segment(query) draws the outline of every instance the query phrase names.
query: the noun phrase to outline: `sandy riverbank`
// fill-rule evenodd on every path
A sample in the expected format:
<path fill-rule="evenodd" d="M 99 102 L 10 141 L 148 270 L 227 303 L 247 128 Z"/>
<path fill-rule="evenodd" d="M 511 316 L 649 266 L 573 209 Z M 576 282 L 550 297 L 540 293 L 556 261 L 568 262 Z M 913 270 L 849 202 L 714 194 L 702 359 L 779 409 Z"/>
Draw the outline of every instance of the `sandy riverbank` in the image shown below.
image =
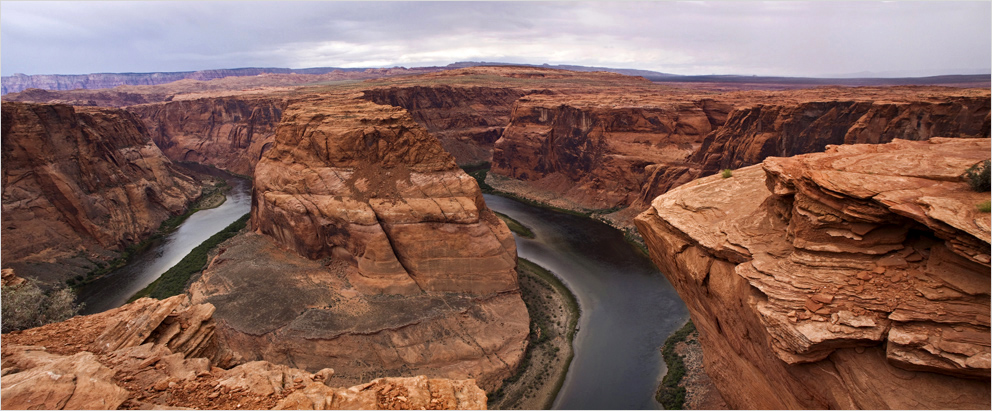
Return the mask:
<path fill-rule="evenodd" d="M 488 408 L 493 409 L 549 409 L 554 401 L 563 382 L 573 355 L 572 346 L 572 339 L 578 319 L 578 307 L 575 299 L 563 284 L 542 268 L 521 258 L 518 267 L 522 295 L 531 317 L 531 331 L 528 352 L 517 374 L 507 380 L 502 388 L 495 393 L 491 393 Z"/>

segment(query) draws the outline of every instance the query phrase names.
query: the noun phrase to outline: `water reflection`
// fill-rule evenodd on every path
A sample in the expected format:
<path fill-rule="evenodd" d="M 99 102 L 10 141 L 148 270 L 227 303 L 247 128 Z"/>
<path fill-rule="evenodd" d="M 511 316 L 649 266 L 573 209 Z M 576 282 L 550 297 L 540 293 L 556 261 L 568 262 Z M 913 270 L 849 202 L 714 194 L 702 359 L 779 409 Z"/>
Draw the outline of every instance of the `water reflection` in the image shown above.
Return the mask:
<path fill-rule="evenodd" d="M 557 274 L 576 295 L 582 310 L 577 333 L 574 342 L 575 355 L 565 382 L 554 404 L 555 409 L 653 409 L 661 407 L 652 397 L 666 369 L 659 350 L 665 339 L 688 319 L 688 311 L 673 288 L 651 262 L 627 243 L 620 232 L 604 224 L 589 219 L 533 207 L 507 198 L 485 195 L 487 206 L 519 221 L 533 230 L 537 237 L 533 239 L 516 238 L 519 256 L 535 262 Z"/>
<path fill-rule="evenodd" d="M 121 306 L 133 295 L 148 285 L 177 263 L 193 249 L 214 234 L 225 228 L 250 210 L 250 183 L 246 180 L 223 173 L 224 177 L 232 187 L 227 196 L 227 200 L 219 207 L 197 212 L 190 216 L 179 228 L 138 255 L 126 266 L 80 288 L 77 300 L 86 303 L 82 314 L 94 314 Z"/>

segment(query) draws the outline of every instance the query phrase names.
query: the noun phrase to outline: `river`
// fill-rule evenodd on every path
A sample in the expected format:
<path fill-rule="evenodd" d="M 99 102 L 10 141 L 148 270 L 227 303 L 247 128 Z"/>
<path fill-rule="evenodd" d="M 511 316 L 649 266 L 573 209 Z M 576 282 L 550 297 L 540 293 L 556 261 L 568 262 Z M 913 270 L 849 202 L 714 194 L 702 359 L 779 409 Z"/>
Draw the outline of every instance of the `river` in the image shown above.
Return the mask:
<path fill-rule="evenodd" d="M 194 248 L 250 211 L 250 181 L 223 173 L 223 177 L 232 186 L 224 203 L 216 208 L 198 211 L 181 224 L 177 230 L 169 234 L 136 256 L 125 266 L 81 287 L 78 292 L 77 301 L 85 303 L 81 314 L 94 314 L 115 308 L 125 304 L 130 297 L 144 288 L 180 261 Z"/>
<path fill-rule="evenodd" d="M 660 351 L 667 337 L 688 319 L 687 308 L 667 280 L 648 259 L 626 242 L 621 232 L 598 221 L 535 207 L 504 197 L 485 195 L 485 201 L 490 208 L 509 216 L 530 228 L 536 235 L 533 240 L 516 236 L 519 257 L 527 259 L 555 273 L 575 293 L 581 308 L 578 332 L 573 343 L 575 354 L 563 386 L 553 405 L 554 409 L 656 409 L 662 406 L 654 400 L 654 393 L 666 370 Z"/>

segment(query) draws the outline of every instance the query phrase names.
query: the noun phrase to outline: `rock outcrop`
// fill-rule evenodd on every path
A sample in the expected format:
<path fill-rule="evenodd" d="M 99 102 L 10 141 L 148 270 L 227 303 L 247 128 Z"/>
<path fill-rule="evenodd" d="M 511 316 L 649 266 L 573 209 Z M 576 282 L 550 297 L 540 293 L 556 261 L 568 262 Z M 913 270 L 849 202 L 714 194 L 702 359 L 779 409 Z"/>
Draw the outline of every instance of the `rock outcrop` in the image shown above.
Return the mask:
<path fill-rule="evenodd" d="M 990 199 L 988 193 L 972 192 L 963 178 L 966 168 L 990 157 L 990 140 L 933 138 L 924 142 L 897 140 L 889 144 L 830 146 L 825 153 L 766 159 L 762 164 L 735 170 L 732 177 L 711 176 L 680 186 L 659 197 L 635 221 L 655 261 L 687 303 L 703 344 L 706 369 L 732 408 L 988 408 L 990 404 L 990 255 L 990 216 L 975 206 Z"/>
<path fill-rule="evenodd" d="M 515 101 L 528 92 L 519 88 L 501 87 L 461 87 L 446 85 L 438 86 L 421 86 L 377 88 L 364 91 L 365 98 L 378 104 L 389 105 L 405 108 L 417 123 L 438 139 L 445 150 L 454 156 L 457 163 L 462 165 L 489 162 L 492 158 L 493 143 L 502 135 L 504 128 L 509 122 L 511 109 Z"/>
<path fill-rule="evenodd" d="M 196 180 L 179 171 L 151 140 L 143 123 L 131 113 L 115 109 L 87 109 L 61 105 L 2 103 L 3 200 L 2 255 L 4 267 L 19 264 L 19 275 L 40 278 L 46 281 L 62 281 L 46 266 L 81 254 L 99 259 L 108 250 L 119 250 L 142 239 L 159 227 L 162 221 L 185 210 L 188 203 L 200 195 L 200 185 Z"/>
<path fill-rule="evenodd" d="M 242 175 L 252 175 L 256 164 L 266 150 L 272 146 L 276 128 L 286 104 L 285 99 L 243 96 L 239 97 L 208 98 L 129 107 L 128 109 L 144 121 L 156 145 L 173 161 L 191 162 L 209 165 Z"/>
<path fill-rule="evenodd" d="M 191 305 L 184 295 L 163 300 L 142 299 L 111 311 L 5 335 L 2 341 L 2 405 L 4 409 L 141 409 L 169 407 L 227 409 L 485 409 L 486 394 L 470 380 L 429 379 L 423 376 L 404 378 L 384 378 L 348 388 L 337 388 L 333 370 L 327 369 L 314 373 L 261 361 L 237 364 L 234 357 L 220 356 L 214 335 L 213 306 L 207 304 Z"/>
<path fill-rule="evenodd" d="M 190 289 L 195 301 L 215 304 L 225 345 L 247 358 L 267 360 L 312 370 L 333 366 L 341 377 L 359 381 L 370 375 L 426 375 L 434 377 L 475 378 L 484 388 L 493 389 L 516 368 L 522 357 L 529 328 L 526 309 L 520 297 L 516 271 L 516 247 L 511 233 L 485 204 L 476 181 L 457 167 L 452 157 L 402 109 L 368 102 L 355 96 L 325 95 L 293 101 L 283 114 L 274 145 L 255 167 L 251 233 L 232 238 Z M 275 281 L 280 287 L 260 286 Z"/>

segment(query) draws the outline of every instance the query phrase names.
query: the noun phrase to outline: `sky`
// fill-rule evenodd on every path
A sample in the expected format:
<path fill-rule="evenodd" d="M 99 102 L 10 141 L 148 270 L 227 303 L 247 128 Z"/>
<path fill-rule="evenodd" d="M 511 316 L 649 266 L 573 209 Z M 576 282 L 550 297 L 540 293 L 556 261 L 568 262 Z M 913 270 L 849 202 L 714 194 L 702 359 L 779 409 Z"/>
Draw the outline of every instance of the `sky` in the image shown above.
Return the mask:
<path fill-rule="evenodd" d="M 986 74 L 992 72 L 992 1 L 786 2 L 677 2 L 673 1 L 549 2 L 128 2 L 67 2 L 1 1 L 0 6 L 0 74 L 82 74 L 89 73 L 179 71 L 247 67 L 411 67 L 445 65 L 463 60 L 535 64 L 566 64 L 651 70 L 684 75 L 725 74 L 803 76 L 920 76 L 946 74 Z"/>

